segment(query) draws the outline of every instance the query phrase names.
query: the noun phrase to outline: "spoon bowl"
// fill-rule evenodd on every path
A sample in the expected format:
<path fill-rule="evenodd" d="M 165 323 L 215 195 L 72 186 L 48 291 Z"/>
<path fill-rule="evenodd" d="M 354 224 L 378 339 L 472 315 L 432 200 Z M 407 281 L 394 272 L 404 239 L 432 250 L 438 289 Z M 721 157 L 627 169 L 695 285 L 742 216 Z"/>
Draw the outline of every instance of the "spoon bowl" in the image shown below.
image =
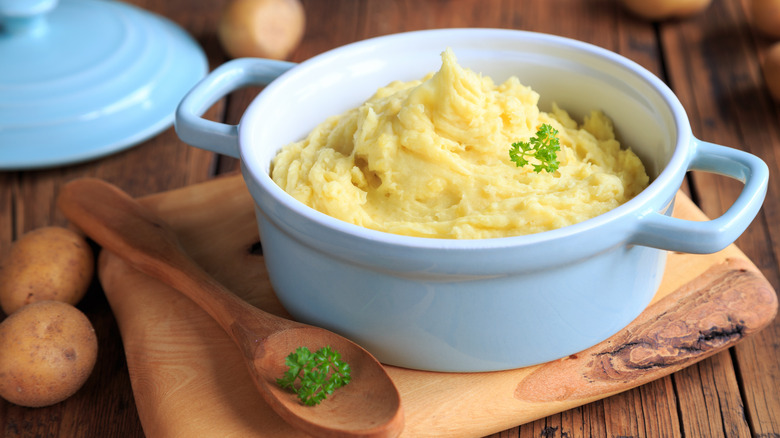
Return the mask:
<path fill-rule="evenodd" d="M 205 310 L 226 332 L 241 350 L 251 375 L 260 393 L 271 408 L 292 426 L 318 437 L 393 437 L 399 435 L 403 427 L 403 411 L 398 391 L 383 367 L 371 354 L 350 340 L 327 330 L 275 316 L 251 305 L 229 291 L 206 272 L 185 253 L 173 231 L 161 219 L 118 188 L 99 179 L 85 178 L 69 182 L 62 188 L 57 201 L 59 208 L 70 221 L 101 246 L 125 260 L 129 265 L 179 291 Z M 338 389 L 320 404 L 312 407 L 303 405 L 294 394 L 278 386 L 276 380 L 286 372 L 285 358 L 301 345 L 313 351 L 328 345 L 340 353 L 353 372 L 350 383 Z"/>

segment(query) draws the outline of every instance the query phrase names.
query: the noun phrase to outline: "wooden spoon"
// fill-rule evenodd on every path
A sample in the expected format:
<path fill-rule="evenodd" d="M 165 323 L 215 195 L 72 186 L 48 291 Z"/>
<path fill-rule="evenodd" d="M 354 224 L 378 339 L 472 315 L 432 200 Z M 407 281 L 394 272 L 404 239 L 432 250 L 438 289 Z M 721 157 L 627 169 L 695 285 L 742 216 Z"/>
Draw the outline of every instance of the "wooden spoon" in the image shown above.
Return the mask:
<path fill-rule="evenodd" d="M 229 291 L 194 262 L 181 247 L 175 234 L 161 219 L 118 188 L 98 179 L 85 178 L 69 182 L 62 188 L 57 203 L 65 216 L 98 244 L 127 261 L 131 266 L 181 292 L 202 308 L 226 331 L 243 353 L 256 386 L 270 407 L 291 425 L 316 437 L 393 437 L 399 435 L 403 427 L 403 411 L 398 390 L 380 363 L 369 353 L 354 343 L 332 332 L 272 315 L 249 304 Z M 352 381 L 338 389 L 319 405 L 312 407 L 303 405 L 294 394 L 279 387 L 275 381 L 286 371 L 285 358 L 299 346 L 305 346 L 313 351 L 328 345 L 337 350 L 352 369 Z"/>

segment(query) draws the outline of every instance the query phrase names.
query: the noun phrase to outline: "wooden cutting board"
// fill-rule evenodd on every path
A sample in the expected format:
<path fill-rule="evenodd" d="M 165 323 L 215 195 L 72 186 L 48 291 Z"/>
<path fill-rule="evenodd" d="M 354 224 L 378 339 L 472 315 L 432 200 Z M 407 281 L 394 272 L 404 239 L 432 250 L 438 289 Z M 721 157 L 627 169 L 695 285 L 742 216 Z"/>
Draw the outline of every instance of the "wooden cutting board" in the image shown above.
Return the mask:
<path fill-rule="evenodd" d="M 650 307 L 626 328 L 608 340 L 575 355 L 541 365 L 514 370 L 488 373 L 439 373 L 387 367 L 402 396 L 406 422 L 403 437 L 480 437 L 590 402 L 657 379 L 729 347 L 768 324 L 777 313 L 777 296 L 769 283 L 743 253 L 733 246 L 713 255 L 670 254 L 662 284 Z M 255 389 L 237 350 L 215 322 L 185 297 L 129 267 L 118 257 L 105 251 L 100 255 L 99 276 L 121 331 L 136 404 L 145 433 L 150 437 L 302 437 L 272 412 Z M 144 198 L 142 202 L 162 216 L 176 230 L 191 256 L 240 297 L 274 314 L 287 315 L 271 289 L 263 262 L 251 199 L 239 174 Z M 674 216 L 696 220 L 707 219 L 683 194 L 679 195 Z"/>

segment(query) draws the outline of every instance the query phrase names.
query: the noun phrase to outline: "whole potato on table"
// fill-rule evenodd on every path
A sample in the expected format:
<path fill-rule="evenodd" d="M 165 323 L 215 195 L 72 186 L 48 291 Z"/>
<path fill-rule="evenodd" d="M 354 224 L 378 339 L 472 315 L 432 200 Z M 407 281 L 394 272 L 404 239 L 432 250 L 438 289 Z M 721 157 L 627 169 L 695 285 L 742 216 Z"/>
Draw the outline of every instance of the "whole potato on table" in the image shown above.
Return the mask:
<path fill-rule="evenodd" d="M 233 58 L 248 57 L 255 57 L 275 59 L 285 59 L 299 44 L 303 36 L 305 28 L 305 13 L 302 5 L 299 0 L 231 0 L 222 12 L 217 29 L 217 36 L 224 50 Z"/>
<path fill-rule="evenodd" d="M 79 302 L 86 292 L 91 282 L 94 271 L 94 254 L 84 238 L 75 232 L 65 228 L 52 226 L 40 228 L 26 233 L 13 243 L 9 252 L 0 263 L 0 306 L 8 316 L 23 306 L 41 300 L 52 300 L 75 304 Z"/>
<path fill-rule="evenodd" d="M 80 389 L 91 373 L 97 358 L 97 339 L 90 321 L 80 310 L 69 304 L 53 301 L 41 301 L 27 305 L 0 322 L 0 397 L 18 405 L 32 407 L 48 406 L 66 399 Z"/>

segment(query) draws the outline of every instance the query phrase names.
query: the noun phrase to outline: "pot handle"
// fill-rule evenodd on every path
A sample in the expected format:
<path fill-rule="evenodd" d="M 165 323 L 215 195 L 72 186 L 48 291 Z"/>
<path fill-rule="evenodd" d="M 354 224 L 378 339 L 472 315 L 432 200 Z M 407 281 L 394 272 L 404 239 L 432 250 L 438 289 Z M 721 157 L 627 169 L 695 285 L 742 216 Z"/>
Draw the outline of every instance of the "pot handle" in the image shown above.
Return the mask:
<path fill-rule="evenodd" d="M 297 64 L 289 62 L 255 58 L 238 58 L 221 65 L 203 79 L 190 90 L 180 103 L 176 111 L 174 124 L 176 132 L 180 139 L 189 144 L 196 147 L 236 158 L 240 156 L 238 137 L 238 125 L 232 125 L 211 121 L 201 117 L 216 102 L 230 93 L 241 88 L 254 85 L 266 85 Z"/>
<path fill-rule="evenodd" d="M 712 253 L 722 250 L 737 239 L 751 223 L 760 209 L 766 194 L 768 182 L 768 167 L 760 158 L 743 151 L 695 139 L 696 144 L 689 169 L 711 172 L 737 179 L 745 184 L 738 197 L 725 213 L 719 217 L 708 221 L 691 221 L 670 217 L 658 212 L 650 212 L 640 217 L 638 229 L 630 243 L 673 251 L 700 254 Z"/>

